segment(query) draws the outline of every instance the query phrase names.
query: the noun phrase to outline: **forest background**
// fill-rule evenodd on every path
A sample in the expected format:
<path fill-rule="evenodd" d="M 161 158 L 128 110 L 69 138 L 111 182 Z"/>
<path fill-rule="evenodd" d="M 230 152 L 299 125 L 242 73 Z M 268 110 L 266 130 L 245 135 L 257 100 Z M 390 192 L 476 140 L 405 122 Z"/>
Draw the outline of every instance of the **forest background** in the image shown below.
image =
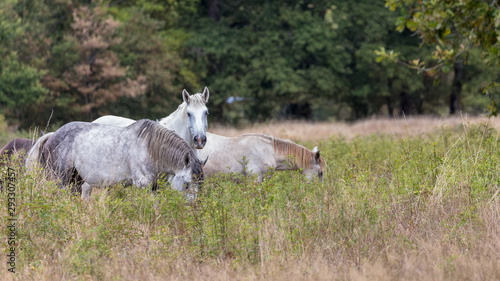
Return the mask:
<path fill-rule="evenodd" d="M 377 1 L 363 0 L 349 1 L 329 0 L 307 1 L 178 0 L 134 1 L 6 0 L 0 3 L 0 118 L 5 118 L 10 126 L 22 129 L 46 125 L 49 119 L 57 126 L 75 120 L 90 121 L 102 115 L 111 114 L 138 119 L 142 118 L 159 119 L 173 112 L 181 101 L 181 91 L 186 88 L 190 93 L 201 92 L 206 85 L 211 93 L 209 104 L 211 122 L 231 124 L 245 124 L 273 119 L 338 120 L 353 120 L 370 116 L 451 115 L 461 112 L 476 114 L 496 111 L 495 95 L 498 72 L 498 39 L 497 30 L 500 20 L 496 1 L 418 1 L 399 0 Z"/>

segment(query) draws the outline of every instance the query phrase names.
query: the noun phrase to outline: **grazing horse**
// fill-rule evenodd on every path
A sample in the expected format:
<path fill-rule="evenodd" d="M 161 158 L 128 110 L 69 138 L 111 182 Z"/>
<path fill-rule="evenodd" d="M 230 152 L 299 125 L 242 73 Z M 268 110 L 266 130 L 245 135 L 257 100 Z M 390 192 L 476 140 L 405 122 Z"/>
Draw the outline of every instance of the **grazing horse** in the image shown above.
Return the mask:
<path fill-rule="evenodd" d="M 302 169 L 308 180 L 312 180 L 314 176 L 318 176 L 321 182 L 323 178 L 323 171 L 327 164 L 316 147 L 312 151 L 289 140 L 285 140 L 262 134 L 245 134 L 234 137 L 228 137 L 207 133 L 208 142 L 203 150 L 200 150 L 200 156 L 205 157 L 211 156 L 208 164 L 204 166 L 204 172 L 205 176 L 210 176 L 218 172 L 235 172 L 245 174 L 258 174 L 258 182 L 262 182 L 264 175 L 272 168 L 277 171 L 286 170 L 295 170 Z"/>
<path fill-rule="evenodd" d="M 0 160 L 4 158 L 7 162 L 14 154 L 18 154 L 20 157 L 20 159 L 23 163 L 25 160 L 26 154 L 31 148 L 34 144 L 36 140 L 21 138 L 16 138 L 5 145 L 0 151 Z M 0 162 L 1 166 L 3 162 Z"/>
<path fill-rule="evenodd" d="M 203 93 L 198 93 L 191 95 L 184 89 L 182 93 L 183 103 L 179 105 L 177 110 L 168 116 L 159 121 L 160 124 L 170 130 L 172 130 L 182 138 L 188 142 L 192 148 L 201 149 L 205 146 L 207 140 L 206 136 L 208 111 L 206 104 L 208 101 L 210 93 L 206 86 Z M 92 123 L 96 123 L 120 127 L 124 127 L 132 124 L 135 120 L 127 118 L 110 115 L 106 115 L 95 120 Z M 199 157 L 198 153 L 195 149 L 195 154 Z"/>
<path fill-rule="evenodd" d="M 30 139 L 20 138 L 16 138 L 5 145 L 0 151 L 0 168 L 6 165 L 9 165 L 14 158 L 14 155 L 18 155 L 20 162 L 18 163 L 23 163 L 26 157 L 26 153 L 33 145 L 35 141 Z M 3 192 L 3 187 L 4 185 L 3 180 L 0 176 L 0 192 Z"/>
<path fill-rule="evenodd" d="M 190 188 L 197 193 L 199 181 L 203 179 L 202 162 L 196 157 L 188 144 L 176 134 L 153 121 L 144 119 L 136 122 L 126 127 L 116 127 L 84 122 L 72 122 L 63 126 L 54 133 L 45 135 L 38 140 L 28 154 L 27 166 L 31 167 L 36 163 L 41 163 L 46 167 L 52 177 L 60 180 L 62 186 L 67 186 L 71 183 L 75 184 L 75 188 L 85 199 L 90 194 L 93 186 L 106 186 L 122 182 L 128 185 L 133 184 L 143 188 L 153 183 L 163 174 L 173 175 L 172 184 L 173 188 L 182 191 L 186 191 Z M 82 193 L 82 186 L 83 180 L 89 189 Z"/>

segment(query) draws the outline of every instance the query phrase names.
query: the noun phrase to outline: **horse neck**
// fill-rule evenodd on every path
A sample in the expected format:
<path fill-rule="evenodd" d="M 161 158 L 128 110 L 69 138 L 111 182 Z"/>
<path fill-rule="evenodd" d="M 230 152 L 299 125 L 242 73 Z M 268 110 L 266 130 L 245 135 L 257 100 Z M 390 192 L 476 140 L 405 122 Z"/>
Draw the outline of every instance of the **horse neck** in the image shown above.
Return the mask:
<path fill-rule="evenodd" d="M 155 175 L 166 173 L 167 174 L 174 174 L 176 170 L 182 170 L 181 161 L 175 158 L 175 155 L 179 155 L 179 150 L 178 146 L 174 145 L 170 145 L 167 147 L 158 148 L 158 151 L 153 151 L 153 154 L 156 154 L 156 156 L 150 155 L 151 158 L 156 162 L 153 166 L 153 171 Z M 165 157 L 160 157 L 162 155 Z"/>
<path fill-rule="evenodd" d="M 294 143 L 289 142 L 278 139 L 274 141 L 283 145 L 279 150 L 273 143 L 274 155 L 276 163 L 276 170 L 296 170 L 301 169 L 303 165 L 301 164 L 303 160 L 297 157 L 301 157 L 304 152 L 302 151 L 302 147 Z"/>
<path fill-rule="evenodd" d="M 294 155 L 287 155 L 275 153 L 276 166 L 275 170 L 298 170 L 299 168 L 296 162 L 297 162 Z"/>
<path fill-rule="evenodd" d="M 187 126 L 188 120 L 186 114 L 187 103 L 183 102 L 178 108 L 178 109 L 168 116 L 160 120 L 159 124 L 170 130 L 172 130 L 191 145 L 193 145 L 193 141 Z"/>
<path fill-rule="evenodd" d="M 169 174 L 175 174 L 175 171 L 178 170 L 178 167 L 174 166 L 174 164 L 169 162 L 163 161 L 158 160 L 152 168 L 153 172 L 154 175 Z"/>

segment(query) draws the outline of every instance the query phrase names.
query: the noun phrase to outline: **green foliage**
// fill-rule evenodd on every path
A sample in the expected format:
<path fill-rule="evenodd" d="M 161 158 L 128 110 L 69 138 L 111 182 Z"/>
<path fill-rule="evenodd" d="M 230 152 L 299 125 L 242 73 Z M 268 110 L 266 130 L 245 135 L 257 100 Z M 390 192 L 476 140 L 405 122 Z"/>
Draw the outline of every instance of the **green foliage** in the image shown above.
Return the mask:
<path fill-rule="evenodd" d="M 432 59 L 431 63 L 425 63 L 426 58 L 422 57 L 407 64 L 409 67 L 423 71 L 434 72 L 438 71 L 446 73 L 453 69 L 453 64 L 457 61 L 467 61 L 469 53 L 475 49 L 480 50 L 482 59 L 479 64 L 495 66 L 495 73 L 500 65 L 500 60 L 498 35 L 498 28 L 500 24 L 500 16 L 498 4 L 494 1 L 475 1 L 471 0 L 461 1 L 427 1 L 405 0 L 386 0 L 386 5 L 391 11 L 400 10 L 401 15 L 397 21 L 397 30 L 402 32 L 406 28 L 419 35 L 422 42 L 433 47 Z M 493 77 L 483 77 L 485 84 L 482 88 L 484 93 L 492 96 L 497 93 L 497 74 Z M 397 60 L 394 52 L 387 53 L 382 49 L 378 51 L 379 59 L 385 58 L 393 61 Z M 496 102 L 491 103 L 491 113 L 496 116 Z"/>
<path fill-rule="evenodd" d="M 43 97 L 48 91 L 40 84 L 40 80 L 46 72 L 30 65 L 19 53 L 23 54 L 22 49 L 18 45 L 22 40 L 25 30 L 25 26 L 20 18 L 13 10 L 16 1 L 5 1 L 0 4 L 0 55 L 2 59 L 0 66 L 0 113 L 4 114 L 7 118 L 17 120 L 25 118 L 27 112 L 33 104 L 39 103 L 43 101 Z"/>
<path fill-rule="evenodd" d="M 20 118 L 20 112 L 26 111 L 32 105 L 43 101 L 43 96 L 48 92 L 40 83 L 40 79 L 43 77 L 44 73 L 19 61 L 16 53 L 11 53 L 4 57 L 0 65 L 0 104 L 5 108 L 2 113 L 12 117 Z"/>
<path fill-rule="evenodd" d="M 252 120 L 262 120 L 278 115 L 283 106 L 290 103 L 301 104 L 312 104 L 322 99 L 338 99 L 338 92 L 346 86 L 340 76 L 349 72 L 346 66 L 350 61 L 340 37 L 321 16 L 312 9 L 291 3 L 242 3 L 237 9 L 227 12 L 227 16 L 219 21 L 204 19 L 192 23 L 198 32 L 186 42 L 188 55 L 202 75 L 204 83 L 210 85 L 221 93 L 213 98 L 211 111 L 220 116 L 225 121 L 231 121 L 232 117 L 225 112 L 230 110 L 230 105 L 225 104 L 226 99 L 231 96 L 243 97 L 245 106 L 242 118 Z"/>
<path fill-rule="evenodd" d="M 2 42 L 2 48 L 0 48 L 0 52 L 4 55 L 7 49 L 12 47 L 13 43 L 17 40 L 18 37 L 22 36 L 23 31 L 21 22 L 21 18 L 17 17 L 17 15 L 13 12 L 12 8 L 15 1 L 3 1 L 0 5 L 0 42 Z"/>
<path fill-rule="evenodd" d="M 440 100 L 445 93 L 434 92 L 425 82 L 425 78 L 401 67 L 390 64 L 382 64 L 376 63 L 378 59 L 373 52 L 378 48 L 396 48 L 402 52 L 398 55 L 405 57 L 413 57 L 417 55 L 424 55 L 429 51 L 424 48 L 419 48 L 417 40 L 405 33 L 401 34 L 393 31 L 392 23 L 396 18 L 379 2 L 357 1 L 338 3 L 335 10 L 340 15 L 346 14 L 351 16 L 342 20 L 337 20 L 345 38 L 348 40 L 352 54 L 352 74 L 349 78 L 349 94 L 346 95 L 345 100 L 350 107 L 354 109 L 355 119 L 381 113 L 387 114 L 391 116 L 405 114 L 439 113 L 441 104 Z"/>
<path fill-rule="evenodd" d="M 212 93 L 209 105 L 213 121 L 239 123 L 285 118 L 324 119 L 355 119 L 375 115 L 454 114 L 460 110 L 476 114 L 484 112 L 491 100 L 490 108 L 495 109 L 497 90 L 498 45 L 497 41 L 498 14 L 493 4 L 471 1 L 432 1 L 388 0 L 385 7 L 383 2 L 363 0 L 349 1 L 330 0 L 314 1 L 232 1 L 228 0 L 110 1 L 44 1 L 8 0 L 0 3 L 0 54 L 5 60 L 1 66 L 11 73 L 1 73 L 9 81 L 22 78 L 27 84 L 4 82 L 9 91 L 1 89 L 2 111 L 10 122 L 26 129 L 33 125 L 44 126 L 52 115 L 51 123 L 61 124 L 76 120 L 91 120 L 101 115 L 112 114 L 136 118 L 161 118 L 172 112 L 180 102 L 182 88 L 194 93 L 208 86 Z M 83 10 L 94 12 L 83 18 Z M 389 9 L 402 11 L 400 17 Z"/>
<path fill-rule="evenodd" d="M 193 74 L 179 57 L 179 46 L 185 39 L 181 37 L 171 28 L 169 35 L 164 32 L 165 22 L 152 18 L 146 13 L 136 8 L 128 8 L 113 11 L 116 17 L 121 18 L 133 17 L 126 20 L 126 24 L 120 28 L 121 43 L 113 48 L 117 53 L 122 64 L 130 66 L 128 70 L 134 76 L 142 75 L 147 83 L 147 89 L 143 95 L 134 97 L 125 97 L 110 105 L 106 110 L 111 114 L 129 116 L 138 119 L 144 118 L 159 119 L 164 117 L 175 110 L 182 99 L 180 94 L 183 88 L 192 89 L 197 85 L 197 80 L 192 78 Z M 138 103 L 143 110 L 137 110 Z"/>

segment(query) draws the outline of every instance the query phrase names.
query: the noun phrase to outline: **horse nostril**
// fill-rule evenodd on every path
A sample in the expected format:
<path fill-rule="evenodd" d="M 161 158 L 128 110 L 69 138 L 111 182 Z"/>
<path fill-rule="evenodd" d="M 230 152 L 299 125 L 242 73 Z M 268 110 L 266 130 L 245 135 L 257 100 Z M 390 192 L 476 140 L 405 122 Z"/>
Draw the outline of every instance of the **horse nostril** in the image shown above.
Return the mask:
<path fill-rule="evenodd" d="M 194 143 L 198 144 L 201 143 L 201 139 L 199 135 L 198 135 L 194 137 Z"/>
<path fill-rule="evenodd" d="M 195 147 L 200 148 L 204 146 L 206 142 L 206 136 L 202 135 L 198 135 L 193 138 L 193 142 L 195 143 Z"/>

